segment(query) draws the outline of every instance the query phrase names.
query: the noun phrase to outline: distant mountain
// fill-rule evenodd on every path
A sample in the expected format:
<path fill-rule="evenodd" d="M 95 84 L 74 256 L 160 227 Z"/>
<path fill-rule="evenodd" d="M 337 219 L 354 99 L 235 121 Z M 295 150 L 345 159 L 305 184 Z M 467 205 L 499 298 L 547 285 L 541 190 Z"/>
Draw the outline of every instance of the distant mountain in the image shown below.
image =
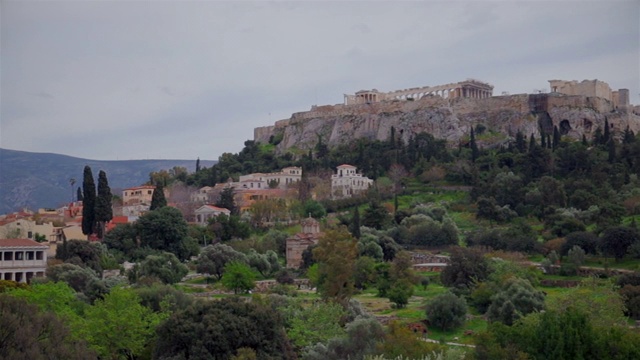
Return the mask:
<path fill-rule="evenodd" d="M 139 160 L 105 161 L 83 159 L 64 155 L 48 153 L 36 153 L 4 149 L 0 148 L 0 214 L 11 212 L 25 207 L 35 210 L 39 208 L 56 208 L 76 198 L 76 188 L 82 185 L 84 165 L 90 165 L 97 185 L 97 177 L 100 170 L 105 170 L 111 190 L 119 190 L 129 187 L 140 185 L 148 181 L 150 172 L 164 169 L 168 170 L 176 166 L 186 167 L 190 172 L 195 171 L 196 160 Z M 200 160 L 201 167 L 210 167 L 217 161 Z M 73 190 L 69 181 L 72 177 L 77 180 Z"/>

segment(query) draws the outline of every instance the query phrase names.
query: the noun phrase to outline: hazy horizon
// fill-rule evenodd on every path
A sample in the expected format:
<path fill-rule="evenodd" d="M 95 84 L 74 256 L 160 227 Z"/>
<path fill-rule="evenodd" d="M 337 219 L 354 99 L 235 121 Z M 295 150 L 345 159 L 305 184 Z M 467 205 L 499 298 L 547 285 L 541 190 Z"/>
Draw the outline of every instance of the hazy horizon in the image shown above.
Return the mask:
<path fill-rule="evenodd" d="M 253 129 L 290 117 L 292 113 L 309 110 L 311 106 L 342 103 L 344 94 L 374 88 L 384 91 L 450 83 L 473 77 L 494 85 L 494 95 L 548 91 L 550 79 L 578 80 L 597 79 L 608 82 L 612 89 L 629 88 L 632 103 L 640 104 L 640 1 L 527 1 L 317 2 L 309 1 L 237 2 L 55 1 L 39 2 L 5 1 L 0 3 L 1 53 L 0 74 L 0 147 L 22 151 L 56 153 L 97 160 L 162 159 L 216 159 L 224 152 L 236 153 L 242 149 L 244 141 L 253 139 Z"/>

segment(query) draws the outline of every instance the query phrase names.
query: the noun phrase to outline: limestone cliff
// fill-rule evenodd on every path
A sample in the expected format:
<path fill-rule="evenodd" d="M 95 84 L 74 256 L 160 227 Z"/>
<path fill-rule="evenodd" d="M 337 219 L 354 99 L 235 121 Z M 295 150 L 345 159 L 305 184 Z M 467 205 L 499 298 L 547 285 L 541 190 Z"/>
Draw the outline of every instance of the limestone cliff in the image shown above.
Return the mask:
<path fill-rule="evenodd" d="M 614 134 L 621 134 L 628 125 L 635 134 L 640 130 L 640 116 L 631 108 L 627 110 L 615 110 L 609 101 L 601 98 L 580 96 L 568 96 L 553 94 L 523 94 L 480 99 L 470 99 L 466 98 L 444 99 L 438 96 L 428 96 L 415 101 L 399 100 L 356 105 L 313 106 L 311 111 L 296 113 L 289 119 L 279 121 L 274 125 L 254 129 L 254 140 L 265 143 L 273 136 L 282 139 L 276 147 L 279 153 L 295 149 L 308 149 L 316 144 L 319 136 L 331 146 L 346 143 L 358 138 L 385 140 L 389 137 L 391 127 L 395 127 L 396 133 L 406 141 L 412 134 L 427 132 L 438 138 L 447 140 L 450 145 L 455 146 L 462 140 L 467 139 L 471 128 L 481 124 L 486 130 L 479 140 L 485 147 L 504 142 L 520 131 L 527 136 L 534 134 L 538 139 L 542 130 L 551 135 L 554 126 L 558 126 L 562 134 L 578 140 L 584 135 L 590 140 L 598 127 L 602 129 L 607 118 Z"/>

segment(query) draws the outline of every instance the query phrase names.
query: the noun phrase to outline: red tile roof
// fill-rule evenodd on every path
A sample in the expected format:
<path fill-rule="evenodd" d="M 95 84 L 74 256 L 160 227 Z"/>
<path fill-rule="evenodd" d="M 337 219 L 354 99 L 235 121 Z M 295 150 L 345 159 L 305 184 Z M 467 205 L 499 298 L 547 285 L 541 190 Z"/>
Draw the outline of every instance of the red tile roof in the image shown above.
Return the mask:
<path fill-rule="evenodd" d="M 107 232 L 111 230 L 120 224 L 125 224 L 129 222 L 128 220 L 128 216 L 114 216 L 111 221 L 106 224 L 106 229 L 105 229 Z"/>
<path fill-rule="evenodd" d="M 217 207 L 213 205 L 211 205 L 205 204 L 207 205 L 203 205 L 203 207 L 206 207 L 212 210 L 225 212 L 229 212 L 229 210 L 225 208 Z"/>
<path fill-rule="evenodd" d="M 145 185 L 141 186 L 133 187 L 125 189 L 124 190 L 124 191 L 131 190 L 148 189 L 155 189 L 155 186 L 149 185 Z"/>
<path fill-rule="evenodd" d="M 28 239 L 0 239 L 0 247 L 47 247 L 47 245 L 39 243 L 35 241 Z"/>

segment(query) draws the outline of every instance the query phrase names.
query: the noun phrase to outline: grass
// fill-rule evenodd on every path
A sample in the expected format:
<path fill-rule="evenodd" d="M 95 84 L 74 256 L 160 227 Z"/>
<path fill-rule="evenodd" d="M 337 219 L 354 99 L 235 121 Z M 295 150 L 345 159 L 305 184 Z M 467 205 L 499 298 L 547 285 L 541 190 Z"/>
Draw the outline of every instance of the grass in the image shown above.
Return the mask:
<path fill-rule="evenodd" d="M 588 257 L 585 262 L 584 266 L 598 268 L 621 269 L 640 271 L 640 260 L 636 259 L 624 259 L 620 261 L 616 262 L 613 258 L 593 257 Z"/>
<path fill-rule="evenodd" d="M 190 286 L 186 285 L 175 284 L 174 286 L 176 289 L 188 294 L 193 293 L 201 293 L 209 291 L 207 288 L 195 287 Z"/>
<path fill-rule="evenodd" d="M 556 280 L 582 280 L 586 278 L 579 276 L 567 276 L 557 275 L 543 274 L 541 278 L 541 279 Z"/>
<path fill-rule="evenodd" d="M 183 283 L 189 284 L 202 285 L 212 283 L 216 281 L 212 278 L 207 283 L 207 277 L 196 277 L 198 278 L 193 278 L 186 281 Z"/>
<path fill-rule="evenodd" d="M 474 317 L 471 319 L 466 321 L 464 325 L 459 328 L 452 330 L 444 331 L 431 327 L 428 335 L 430 339 L 447 342 L 453 342 L 465 344 L 474 344 L 475 340 L 474 335 L 464 335 L 465 332 L 470 330 L 475 334 L 487 330 L 488 322 L 481 317 Z"/>

